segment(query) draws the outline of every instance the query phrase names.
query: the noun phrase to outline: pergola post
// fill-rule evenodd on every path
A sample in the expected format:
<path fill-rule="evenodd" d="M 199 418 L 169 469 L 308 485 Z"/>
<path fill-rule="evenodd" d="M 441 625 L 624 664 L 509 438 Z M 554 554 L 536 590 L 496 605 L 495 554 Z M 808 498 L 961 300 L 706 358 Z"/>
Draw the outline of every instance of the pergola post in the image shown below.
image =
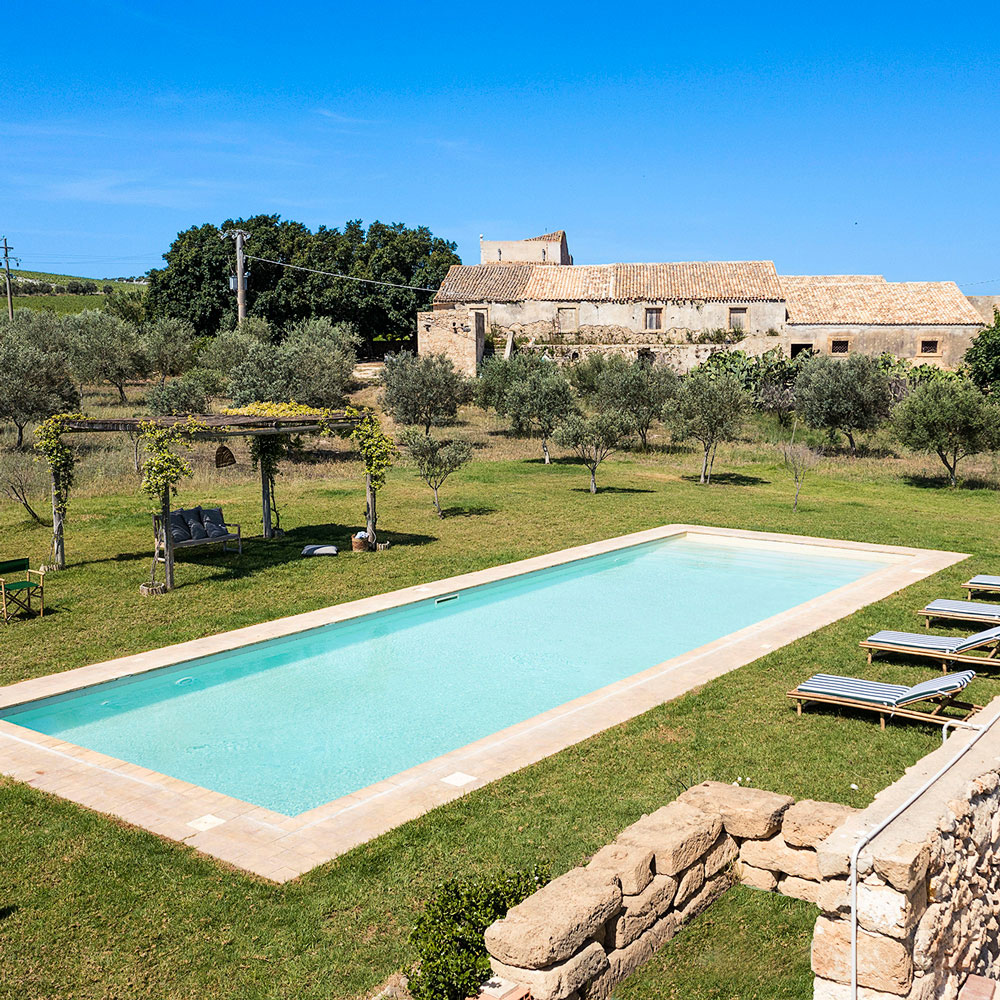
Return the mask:
<path fill-rule="evenodd" d="M 267 468 L 267 463 L 262 459 L 260 463 L 262 491 L 262 509 L 263 537 L 270 540 L 273 536 L 271 514 L 270 481 Z"/>
<path fill-rule="evenodd" d="M 161 498 L 161 528 L 163 535 L 164 583 L 166 591 L 172 590 L 174 586 L 174 553 L 173 536 L 170 525 L 170 490 L 168 486 L 163 491 Z"/>
<path fill-rule="evenodd" d="M 58 492 L 55 471 L 52 475 L 52 498 L 53 528 L 52 549 L 55 569 L 64 570 L 66 566 L 63 518 L 61 506 L 58 500 Z"/>

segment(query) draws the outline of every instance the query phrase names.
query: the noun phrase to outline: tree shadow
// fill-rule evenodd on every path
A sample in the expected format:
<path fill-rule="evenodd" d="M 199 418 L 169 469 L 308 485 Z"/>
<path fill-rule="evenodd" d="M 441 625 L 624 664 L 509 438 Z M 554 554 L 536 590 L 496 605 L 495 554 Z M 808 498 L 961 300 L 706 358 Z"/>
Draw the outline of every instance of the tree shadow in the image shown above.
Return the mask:
<path fill-rule="evenodd" d="M 0 921 L 5 920 L 19 911 L 20 907 L 15 904 L 11 904 L 0 907 Z"/>
<path fill-rule="evenodd" d="M 583 466 L 582 460 L 576 456 L 567 456 L 551 457 L 549 464 L 553 465 L 568 466 Z M 535 458 L 524 459 L 525 464 L 545 465 L 545 461 L 544 456 L 540 456 Z"/>
<path fill-rule="evenodd" d="M 952 489 L 946 474 L 936 475 L 906 474 L 902 478 L 903 482 L 916 488 L 945 490 Z M 960 476 L 956 488 L 961 489 L 984 490 L 993 490 L 997 488 L 996 483 L 988 480 L 974 477 L 970 478 L 964 478 Z"/>
<path fill-rule="evenodd" d="M 651 489 L 609 486 L 597 486 L 597 494 L 651 494 L 657 491 Z M 590 493 L 589 487 L 574 487 L 571 491 L 576 492 Z"/>
<path fill-rule="evenodd" d="M 725 485 L 747 486 L 754 485 L 768 485 L 771 481 L 755 476 L 738 473 L 712 473 L 711 484 L 717 483 Z M 684 481 L 700 483 L 700 476 L 695 474 L 681 476 Z"/>
<path fill-rule="evenodd" d="M 498 508 L 487 506 L 455 506 L 442 509 L 444 517 L 462 516 L 469 517 L 490 515 L 497 512 Z"/>

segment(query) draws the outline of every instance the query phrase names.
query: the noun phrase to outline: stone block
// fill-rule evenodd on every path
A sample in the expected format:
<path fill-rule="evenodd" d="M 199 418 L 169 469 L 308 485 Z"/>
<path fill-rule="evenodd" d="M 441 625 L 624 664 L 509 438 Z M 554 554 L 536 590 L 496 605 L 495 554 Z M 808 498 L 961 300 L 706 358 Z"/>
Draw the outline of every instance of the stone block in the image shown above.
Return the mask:
<path fill-rule="evenodd" d="M 805 799 L 793 804 L 783 815 L 781 831 L 786 843 L 791 846 L 815 848 L 851 815 L 857 811 L 850 807 L 838 804 Z"/>
<path fill-rule="evenodd" d="M 818 882 L 821 878 L 816 852 L 806 848 L 788 847 L 780 834 L 768 840 L 748 840 L 743 843 L 740 850 L 740 860 L 756 868 L 763 868 L 782 875 L 790 875 Z"/>
<path fill-rule="evenodd" d="M 874 850 L 873 855 L 874 870 L 895 888 L 903 892 L 908 892 L 919 882 L 926 878 L 930 855 L 930 847 L 925 843 L 916 843 L 902 842 L 890 851 Z"/>
<path fill-rule="evenodd" d="M 722 820 L 718 814 L 707 813 L 683 802 L 675 801 L 644 817 L 621 833 L 616 843 L 648 848 L 654 852 L 654 869 L 657 874 L 675 875 L 702 857 L 716 841 L 722 830 Z"/>
<path fill-rule="evenodd" d="M 674 914 L 678 926 L 696 916 L 709 906 L 734 884 L 736 880 L 735 874 L 731 868 L 717 874 L 711 879 L 706 881 L 697 894 L 687 902 L 685 906 Z"/>
<path fill-rule="evenodd" d="M 595 942 L 591 942 L 567 959 L 544 968 L 528 969 L 510 966 L 491 956 L 490 963 L 494 974 L 527 987 L 531 992 L 532 1000 L 565 1000 L 599 976 L 608 966 L 608 960 L 603 947 Z"/>
<path fill-rule="evenodd" d="M 765 869 L 759 869 L 740 861 L 737 865 L 737 873 L 741 883 L 749 887 L 766 891 L 773 891 L 777 886 L 777 879 L 773 873 Z"/>
<path fill-rule="evenodd" d="M 813 1000 L 852 1000 L 850 985 L 817 978 L 814 981 Z M 905 1000 L 930 1000 L 937 997 L 932 976 L 923 978 L 915 978 L 913 985 Z M 858 986 L 858 1000 L 898 1000 L 898 995 Z"/>
<path fill-rule="evenodd" d="M 907 996 L 913 981 L 913 963 L 908 950 L 900 941 L 858 929 L 858 985 L 897 996 Z M 815 926 L 812 945 L 812 969 L 816 976 L 835 982 L 849 984 L 851 976 L 851 945 L 850 924 L 849 920 L 832 920 L 825 916 L 819 916 Z"/>
<path fill-rule="evenodd" d="M 705 856 L 704 862 L 706 878 L 710 878 L 738 857 L 739 849 L 737 842 L 727 833 L 723 832 Z"/>
<path fill-rule="evenodd" d="M 705 882 L 704 865 L 699 862 L 679 876 L 679 883 L 674 901 L 674 908 L 679 909 L 701 889 Z"/>
<path fill-rule="evenodd" d="M 607 942 L 620 949 L 629 945 L 666 913 L 674 899 L 679 882 L 674 877 L 663 875 L 656 875 L 644 891 L 636 896 L 623 896 L 623 910 L 614 922 L 614 937 Z"/>
<path fill-rule="evenodd" d="M 832 914 L 849 910 L 850 904 L 849 882 L 845 879 L 826 879 L 820 883 L 816 901 L 821 910 L 826 913 Z"/>
<path fill-rule="evenodd" d="M 958 1000 L 993 1000 L 996 994 L 997 982 L 978 975 L 970 975 L 961 989 Z"/>
<path fill-rule="evenodd" d="M 870 931 L 901 939 L 908 938 L 911 931 L 926 910 L 926 895 L 925 884 L 921 883 L 909 894 L 900 892 L 887 885 L 870 885 L 862 883 L 858 887 L 857 903 L 858 921 L 861 926 Z"/>
<path fill-rule="evenodd" d="M 678 801 L 687 803 L 707 812 L 718 812 L 721 816 L 726 832 L 735 837 L 744 838 L 768 838 L 780 830 L 782 814 L 795 802 L 791 797 L 758 789 L 712 781 L 707 781 L 688 789 L 678 797 Z"/>
<path fill-rule="evenodd" d="M 587 868 L 606 870 L 613 873 L 618 879 L 623 895 L 635 895 L 641 893 L 650 883 L 653 877 L 653 852 L 647 848 L 615 844 L 611 844 L 598 851 L 588 864 Z"/>
<path fill-rule="evenodd" d="M 618 883 L 608 871 L 577 868 L 554 880 L 508 911 L 507 915 L 486 929 L 485 944 L 489 954 L 505 965 L 527 969 L 540 969 L 569 958 L 620 909 L 622 896 Z"/>
<path fill-rule="evenodd" d="M 626 947 L 611 951 L 608 955 L 608 967 L 593 980 L 583 991 L 584 1000 L 605 1000 L 611 993 L 614 987 L 650 959 L 657 949 L 671 939 L 676 931 L 675 918 L 673 914 L 669 914 L 656 922 L 639 938 Z"/>
<path fill-rule="evenodd" d="M 821 883 L 808 880 L 793 876 L 785 876 L 778 881 L 777 888 L 778 893 L 787 896 L 811 903 L 817 904 Z"/>

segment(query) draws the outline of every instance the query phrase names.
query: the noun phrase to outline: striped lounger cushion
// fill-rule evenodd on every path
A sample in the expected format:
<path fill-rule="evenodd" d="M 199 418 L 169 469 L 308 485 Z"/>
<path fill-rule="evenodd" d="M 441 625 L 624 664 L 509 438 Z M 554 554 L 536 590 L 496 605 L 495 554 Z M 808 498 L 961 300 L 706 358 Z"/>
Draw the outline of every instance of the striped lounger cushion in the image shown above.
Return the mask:
<path fill-rule="evenodd" d="M 883 630 L 869 637 L 866 641 L 870 643 L 886 645 L 936 653 L 958 653 L 995 641 L 1000 641 L 1000 626 L 995 626 L 967 637 L 929 635 L 925 634 Z"/>
<path fill-rule="evenodd" d="M 924 610 L 973 615 L 1000 619 L 1000 605 L 969 601 L 942 599 L 931 601 Z"/>
<path fill-rule="evenodd" d="M 968 581 L 968 585 L 980 585 L 986 587 L 996 587 L 1000 588 L 1000 576 L 990 575 L 976 575 Z"/>
<path fill-rule="evenodd" d="M 795 693 L 823 695 L 892 708 L 900 707 L 931 698 L 954 693 L 966 687 L 975 676 L 975 671 L 968 670 L 931 680 L 909 687 L 835 675 L 817 674 L 798 686 Z"/>

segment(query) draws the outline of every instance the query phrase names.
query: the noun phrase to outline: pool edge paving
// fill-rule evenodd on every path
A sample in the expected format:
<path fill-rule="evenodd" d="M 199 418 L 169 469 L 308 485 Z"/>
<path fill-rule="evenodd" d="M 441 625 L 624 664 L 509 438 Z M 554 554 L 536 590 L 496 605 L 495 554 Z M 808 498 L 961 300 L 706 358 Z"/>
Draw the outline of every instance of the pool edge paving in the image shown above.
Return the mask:
<path fill-rule="evenodd" d="M 960 553 L 745 530 L 671 524 L 282 619 L 1 687 L 0 709 L 175 664 L 626 547 L 685 534 L 734 541 L 795 543 L 861 554 L 893 556 L 895 561 L 855 581 L 735 632 L 352 793 L 292 817 L 0 720 L 0 773 L 189 846 L 243 870 L 277 882 L 285 882 L 425 812 L 655 707 L 968 557 Z"/>

